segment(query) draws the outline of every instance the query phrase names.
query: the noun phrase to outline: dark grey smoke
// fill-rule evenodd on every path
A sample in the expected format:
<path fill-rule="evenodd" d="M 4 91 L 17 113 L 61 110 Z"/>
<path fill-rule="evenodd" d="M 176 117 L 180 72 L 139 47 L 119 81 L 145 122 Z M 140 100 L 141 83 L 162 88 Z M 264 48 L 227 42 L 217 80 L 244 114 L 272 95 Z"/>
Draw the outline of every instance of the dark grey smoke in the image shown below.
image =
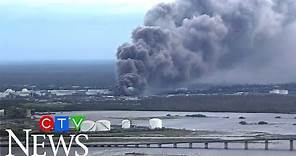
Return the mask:
<path fill-rule="evenodd" d="M 296 26 L 295 22 L 296 14 L 296 0 L 179 0 L 171 4 L 159 4 L 147 13 L 145 18 L 144 25 L 134 30 L 132 37 L 132 43 L 126 43 L 119 47 L 117 55 L 118 61 L 118 77 L 121 94 L 128 95 L 143 93 L 145 90 L 153 88 L 164 88 L 171 87 L 197 81 L 224 82 L 228 80 L 241 83 L 284 81 L 296 81 L 296 76 L 294 59 L 296 56 L 296 44 L 295 39 L 296 33 Z M 286 69 L 285 75 L 281 77 L 274 75 L 283 74 L 281 69 Z M 295 44 L 290 44 L 293 40 Z"/>

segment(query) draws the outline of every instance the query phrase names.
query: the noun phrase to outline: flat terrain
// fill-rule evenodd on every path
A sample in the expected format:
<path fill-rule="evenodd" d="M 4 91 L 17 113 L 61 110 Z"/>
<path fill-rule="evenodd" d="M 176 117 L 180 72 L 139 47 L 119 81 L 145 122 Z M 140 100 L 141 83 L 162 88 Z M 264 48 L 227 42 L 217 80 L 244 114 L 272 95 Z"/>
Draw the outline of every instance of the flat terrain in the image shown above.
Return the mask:
<path fill-rule="evenodd" d="M 71 111 L 106 110 L 118 110 L 141 111 L 175 111 L 198 112 L 234 112 L 257 113 L 296 113 L 296 95 L 281 95 L 261 94 L 239 95 L 202 95 L 190 94 L 188 95 L 153 96 L 145 97 L 113 97 L 95 96 L 91 97 L 79 96 L 57 97 L 53 97 L 47 100 L 40 101 L 42 100 L 32 98 L 26 99 L 12 99 L 0 100 L 0 109 L 6 109 L 10 107 L 20 106 L 30 108 L 39 111 Z"/>

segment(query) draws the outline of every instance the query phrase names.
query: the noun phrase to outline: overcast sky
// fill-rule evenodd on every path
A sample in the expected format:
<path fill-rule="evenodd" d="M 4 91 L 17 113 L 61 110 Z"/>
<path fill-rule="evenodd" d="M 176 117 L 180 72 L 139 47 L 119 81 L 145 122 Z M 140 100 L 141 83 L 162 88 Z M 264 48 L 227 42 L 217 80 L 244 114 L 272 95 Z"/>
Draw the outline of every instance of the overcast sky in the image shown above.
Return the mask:
<path fill-rule="evenodd" d="M 174 0 L 0 0 L 0 62 L 15 61 L 32 61 L 55 60 L 108 60 L 115 59 L 116 50 L 119 45 L 129 40 L 131 32 L 137 26 L 142 24 L 145 12 L 158 3 L 163 2 L 170 2 Z"/>

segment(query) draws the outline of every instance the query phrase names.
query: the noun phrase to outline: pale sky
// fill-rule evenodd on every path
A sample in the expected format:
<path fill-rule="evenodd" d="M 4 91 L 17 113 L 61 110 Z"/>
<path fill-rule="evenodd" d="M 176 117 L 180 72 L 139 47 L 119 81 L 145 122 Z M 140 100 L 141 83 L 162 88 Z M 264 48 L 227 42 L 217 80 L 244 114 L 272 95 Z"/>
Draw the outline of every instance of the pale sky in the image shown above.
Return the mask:
<path fill-rule="evenodd" d="M 164 2 L 168 3 L 174 0 L 0 0 L 0 62 L 11 61 L 31 61 L 54 60 L 106 60 L 115 59 L 116 49 L 122 43 L 130 40 L 130 35 L 133 29 L 142 24 L 145 12 L 160 2 Z"/>

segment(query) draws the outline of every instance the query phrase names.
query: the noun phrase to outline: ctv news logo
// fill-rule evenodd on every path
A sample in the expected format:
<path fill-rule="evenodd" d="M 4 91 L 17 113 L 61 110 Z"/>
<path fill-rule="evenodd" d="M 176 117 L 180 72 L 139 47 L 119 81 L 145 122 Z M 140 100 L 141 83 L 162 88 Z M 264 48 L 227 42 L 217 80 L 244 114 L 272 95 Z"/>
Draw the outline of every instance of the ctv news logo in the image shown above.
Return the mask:
<path fill-rule="evenodd" d="M 59 150 L 63 150 L 65 155 L 68 156 L 70 155 L 71 147 L 74 143 L 78 146 L 75 148 L 74 155 L 77 156 L 88 156 L 88 148 L 80 141 L 83 139 L 88 141 L 88 135 L 84 134 L 73 135 L 69 135 L 69 141 L 65 141 L 64 135 L 55 136 L 52 134 L 30 134 L 31 129 L 24 129 L 25 135 L 25 143 L 23 144 L 20 140 L 14 133 L 11 129 L 6 129 L 6 132 L 8 132 L 8 154 L 5 156 L 15 156 L 12 147 L 13 141 L 21 149 L 26 156 L 29 156 L 31 152 L 32 154 L 31 156 L 47 156 L 51 155 L 56 156 L 58 155 Z M 53 131 L 56 133 L 68 132 L 70 129 L 70 121 L 73 124 L 76 131 L 79 131 L 81 123 L 85 120 L 85 116 L 54 116 L 56 117 L 48 116 L 42 116 L 39 121 L 40 132 L 48 133 Z M 42 153 L 40 148 L 44 149 L 46 145 L 50 147 L 48 149 L 52 151 L 52 154 L 47 151 Z M 32 147 L 31 150 L 32 150 L 30 153 L 30 148 L 28 147 Z"/>
<path fill-rule="evenodd" d="M 52 116 L 46 115 L 47 116 L 42 116 L 39 121 L 40 130 L 45 133 L 53 131 L 56 132 L 68 132 L 70 128 L 70 124 L 69 120 L 71 120 L 71 121 L 74 126 L 76 131 L 79 131 L 82 123 L 85 119 L 85 116 L 56 116 L 53 118 Z"/>

